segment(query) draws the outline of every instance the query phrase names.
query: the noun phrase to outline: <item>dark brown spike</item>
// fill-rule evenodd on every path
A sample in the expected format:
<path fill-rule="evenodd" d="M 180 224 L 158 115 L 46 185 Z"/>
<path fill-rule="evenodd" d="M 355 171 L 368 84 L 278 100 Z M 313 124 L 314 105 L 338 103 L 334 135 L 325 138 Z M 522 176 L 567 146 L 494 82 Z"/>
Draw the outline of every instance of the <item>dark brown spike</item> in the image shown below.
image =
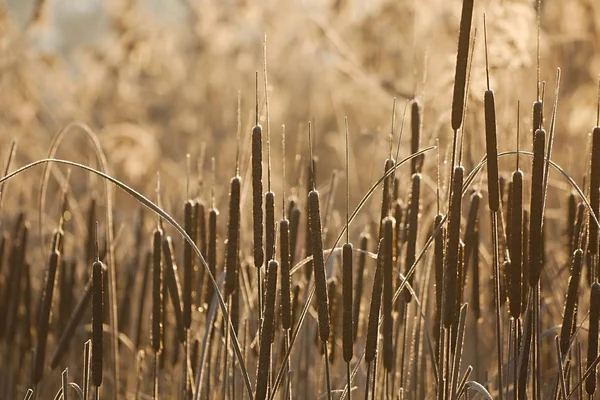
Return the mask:
<path fill-rule="evenodd" d="M 290 209 L 289 216 L 290 242 L 290 265 L 293 266 L 295 265 L 295 259 L 296 251 L 298 244 L 298 237 L 301 214 L 300 209 L 295 205 Z"/>
<path fill-rule="evenodd" d="M 275 196 L 274 192 L 269 191 L 265 193 L 265 258 L 267 263 L 275 258 Z"/>
<path fill-rule="evenodd" d="M 389 174 L 383 181 L 382 198 L 380 219 L 379 234 L 380 239 L 383 233 L 383 220 L 388 214 L 390 210 L 391 200 L 392 191 L 394 182 L 393 178 L 393 174 Z M 393 167 L 394 169 L 395 162 L 393 159 L 389 158 L 385 160 L 384 170 L 384 174 L 387 174 Z"/>
<path fill-rule="evenodd" d="M 416 258 L 416 250 L 418 231 L 418 225 L 420 209 L 420 200 L 421 174 L 414 174 L 412 178 L 410 209 L 408 219 L 407 244 L 406 249 L 405 274 L 406 277 L 415 262 Z M 405 302 L 410 302 L 412 296 L 406 288 L 403 292 Z M 408 284 L 412 286 L 415 274 L 413 273 L 408 279 Z"/>
<path fill-rule="evenodd" d="M 56 283 L 57 271 L 60 260 L 60 254 L 57 250 L 53 250 L 50 254 L 48 268 L 45 279 L 44 288 L 42 293 L 41 306 L 38 316 L 37 323 L 37 331 L 36 346 L 34 354 L 32 381 L 33 386 L 36 386 L 42 379 L 45 361 L 46 347 L 49 330 L 51 308 L 54 294 L 54 290 Z"/>
<path fill-rule="evenodd" d="M 473 244 L 475 231 L 478 229 L 478 223 L 479 207 L 481 202 L 482 196 L 479 191 L 474 191 L 470 198 L 469 210 L 467 217 L 464 236 L 465 250 L 464 264 L 465 274 L 465 279 L 468 274 L 468 268 L 474 248 Z"/>
<path fill-rule="evenodd" d="M 488 179 L 488 198 L 490 210 L 496 212 L 499 210 L 500 196 L 499 184 L 497 143 L 496 132 L 496 126 L 495 105 L 494 92 L 491 90 L 487 90 L 484 95 L 485 126 L 486 138 L 487 169 Z"/>
<path fill-rule="evenodd" d="M 530 214 L 528 210 L 523 210 L 522 229 L 522 283 L 521 287 L 522 291 L 521 298 L 521 314 L 524 314 L 527 308 L 529 291 L 528 283 L 529 279 L 529 226 Z"/>
<path fill-rule="evenodd" d="M 533 129 L 534 134 L 537 130 L 542 129 L 543 121 L 543 102 L 540 100 L 536 100 L 533 104 L 532 112 L 533 128 Z"/>
<path fill-rule="evenodd" d="M 96 200 L 94 196 L 91 196 L 88 211 L 87 227 L 86 250 L 86 260 L 87 264 L 92 264 L 95 258 L 95 226 L 97 219 L 97 205 Z"/>
<path fill-rule="evenodd" d="M 327 342 L 329 337 L 329 322 L 328 304 L 329 300 L 327 290 L 325 265 L 324 261 L 323 250 L 322 232 L 320 216 L 319 197 L 318 191 L 313 190 L 308 194 L 308 199 L 310 214 L 310 246 L 312 250 L 314 265 L 314 275 L 318 308 L 319 331 L 321 342 Z"/>
<path fill-rule="evenodd" d="M 275 303 L 277 284 L 277 271 L 279 268 L 277 261 L 271 260 L 268 265 L 267 274 L 265 305 L 261 331 L 259 356 L 255 400 L 266 400 L 269 386 L 269 373 L 271 361 L 271 345 L 274 335 Z"/>
<path fill-rule="evenodd" d="M 456 308 L 458 292 L 458 273 L 460 228 L 462 201 L 462 191 L 464 170 L 461 165 L 454 170 L 448 220 L 446 252 L 445 271 L 444 280 L 443 321 L 445 328 L 449 328 L 457 321 L 458 311 Z"/>
<path fill-rule="evenodd" d="M 193 270 L 194 264 L 192 249 L 191 244 L 184 240 L 183 281 L 183 320 L 184 326 L 187 330 L 191 327 L 192 301 L 192 291 L 195 286 L 195 275 Z M 193 202 L 189 200 L 184 203 L 184 228 L 187 234 L 194 240 L 195 238 L 193 215 Z"/>
<path fill-rule="evenodd" d="M 377 266 L 373 280 L 373 286 L 368 321 L 366 342 L 365 349 L 365 361 L 370 364 L 375 358 L 377 348 L 377 344 L 379 332 L 379 319 L 382 294 L 383 272 L 383 262 L 385 250 L 383 246 L 384 242 L 383 238 L 379 240 Z"/>
<path fill-rule="evenodd" d="M 576 194 L 573 192 L 571 192 L 568 197 L 567 225 L 565 230 L 567 238 L 567 249 L 571 255 L 576 249 L 574 248 L 575 244 L 575 225 L 577 214 L 577 203 Z"/>
<path fill-rule="evenodd" d="M 592 134 L 592 144 L 590 168 L 590 205 L 594 214 L 598 220 L 600 216 L 600 127 L 594 127 Z M 598 225 L 592 220 L 590 220 L 588 246 L 588 251 L 593 255 L 598 254 Z"/>
<path fill-rule="evenodd" d="M 263 235 L 263 210 L 262 199 L 263 193 L 262 170 L 262 127 L 257 124 L 252 131 L 252 190 L 253 196 L 253 230 L 254 252 L 254 261 L 255 267 L 260 268 L 264 262 Z M 258 101 L 257 103 L 257 116 L 258 114 Z"/>
<path fill-rule="evenodd" d="M 342 290 L 343 304 L 342 318 L 343 334 L 343 353 L 344 361 L 348 363 L 352 360 L 353 354 L 354 333 L 355 331 L 353 317 L 353 292 L 354 288 L 353 283 L 353 246 L 349 243 L 343 244 L 342 253 L 342 272 L 343 286 Z"/>
<path fill-rule="evenodd" d="M 530 270 L 529 279 L 529 285 L 532 289 L 537 283 L 541 274 L 542 266 L 542 238 L 543 216 L 543 199 L 544 193 L 543 184 L 544 168 L 545 146 L 545 138 L 546 134 L 544 130 L 537 130 L 535 133 L 533 154 L 531 186 L 531 190 L 529 246 L 529 266 Z"/>
<path fill-rule="evenodd" d="M 472 288 L 472 292 L 471 301 L 473 313 L 475 321 L 479 321 L 481 317 L 480 282 L 479 254 L 479 250 L 480 238 L 479 228 L 476 229 L 473 235 L 473 247 L 472 256 L 473 268 L 472 281 L 473 279 Z"/>
<path fill-rule="evenodd" d="M 587 368 L 589 369 L 594 361 L 598 356 L 599 328 L 600 312 L 600 284 L 596 282 L 591 286 L 590 299 L 590 312 L 589 321 L 588 340 L 587 363 Z M 590 374 L 586 380 L 585 385 L 586 392 L 591 396 L 595 393 L 596 385 L 596 367 L 594 367 L 594 371 Z"/>
<path fill-rule="evenodd" d="M 383 222 L 384 232 L 383 239 L 384 241 L 383 282 L 383 362 L 385 370 L 389 372 L 393 369 L 394 352 L 392 338 L 393 329 L 392 308 L 393 286 L 394 281 L 393 279 L 394 259 L 393 255 L 394 241 L 395 221 L 393 217 L 386 217 Z"/>
<path fill-rule="evenodd" d="M 182 344 L 185 340 L 185 330 L 183 320 L 183 315 L 181 301 L 181 288 L 177 271 L 178 268 L 175 261 L 174 254 L 173 243 L 170 236 L 166 236 L 162 242 L 162 253 L 164 264 L 164 282 L 168 290 L 168 292 L 175 315 L 177 338 Z"/>
<path fill-rule="evenodd" d="M 241 179 L 238 175 L 231 179 L 229 210 L 229 218 L 227 232 L 227 247 L 225 263 L 226 276 L 225 285 L 224 296 L 227 297 L 235 291 L 238 284 L 237 280 L 238 272 L 239 247 L 240 233 L 240 207 L 241 185 Z"/>
<path fill-rule="evenodd" d="M 98 260 L 92 264 L 92 359 L 91 363 L 92 377 L 92 381 L 95 387 L 100 387 L 103 379 L 103 324 L 102 320 L 103 314 L 103 299 L 104 293 L 103 284 L 103 264 Z"/>
<path fill-rule="evenodd" d="M 417 153 L 420 147 L 421 135 L 421 120 L 420 116 L 421 112 L 421 108 L 419 102 L 416 100 L 414 100 L 411 105 L 411 154 Z M 420 173 L 422 165 L 423 159 L 423 155 L 413 158 L 411 161 L 411 175 L 415 173 Z"/>
<path fill-rule="evenodd" d="M 523 184 L 523 176 L 522 171 L 518 170 L 513 173 L 512 180 L 512 187 L 511 222 L 511 230 L 509 248 L 511 261 L 509 275 L 510 287 L 509 291 L 511 316 L 516 320 L 520 317 L 522 306 L 522 287 L 523 283 L 522 276 L 523 267 L 522 260 L 522 247 L 523 239 L 522 232 L 523 198 L 522 194 Z"/>
<path fill-rule="evenodd" d="M 139 291 L 138 300 L 138 306 L 136 316 L 136 329 L 135 333 L 134 342 L 136 350 L 141 351 L 142 349 L 142 344 L 143 320 L 145 316 L 146 294 L 151 270 L 152 260 L 152 253 L 147 250 L 144 265 L 144 270 L 142 280 Z"/>
<path fill-rule="evenodd" d="M 207 234 L 206 223 L 205 206 L 203 202 L 197 199 L 194 203 L 193 218 L 195 225 L 194 229 L 195 231 L 195 242 L 203 257 L 206 261 L 207 255 Z M 195 298 L 194 303 L 197 308 L 203 305 L 204 301 L 204 286 L 205 268 L 199 265 L 194 265 L 194 272 L 196 272 Z"/>
<path fill-rule="evenodd" d="M 452 128 L 455 132 L 460 128 L 462 121 L 465 99 L 465 91 L 467 74 L 467 70 L 469 54 L 470 35 L 474 0 L 463 0 L 459 33 L 458 40 L 458 44 L 457 57 L 453 90 L 452 113 Z"/>
<path fill-rule="evenodd" d="M 442 299 L 444 279 L 443 277 L 444 267 L 444 249 L 445 229 L 442 225 L 443 219 L 443 214 L 438 214 L 434 217 L 433 232 L 437 232 L 437 233 L 434 239 L 434 265 L 435 285 L 436 307 L 435 327 L 434 334 L 439 340 L 439 332 L 440 320 L 442 309 Z"/>
<path fill-rule="evenodd" d="M 571 339 L 571 333 L 573 324 L 576 322 L 576 315 L 575 311 L 577 307 L 578 299 L 578 291 L 580 283 L 580 278 L 583 260 L 583 250 L 578 249 L 574 252 L 572 262 L 571 275 L 569 279 L 567 295 L 565 302 L 563 314 L 563 320 L 560 332 L 560 347 L 561 353 L 564 357 L 568 352 Z"/>
<path fill-rule="evenodd" d="M 207 262 L 210 272 L 216 277 L 217 253 L 217 222 L 219 211 L 214 207 L 209 210 L 208 238 L 207 255 Z M 210 306 L 214 292 L 214 287 L 210 284 L 206 285 L 205 298 L 205 302 L 209 308 Z"/>
<path fill-rule="evenodd" d="M 370 235 L 367 233 L 362 233 L 360 238 L 359 245 L 360 252 L 356 274 L 356 280 L 355 293 L 353 305 L 353 319 L 354 323 L 353 330 L 353 342 L 355 342 L 357 338 L 360 321 L 360 309 L 362 297 L 364 272 L 367 256 L 365 253 L 368 249 L 370 239 Z"/>
<path fill-rule="evenodd" d="M 318 161 L 317 158 L 311 155 L 309 161 L 307 177 L 307 194 L 315 187 L 316 183 L 316 173 Z M 306 254 L 305 255 L 307 258 L 312 256 L 312 248 L 309 242 L 310 242 L 311 233 L 310 228 L 310 214 L 311 216 L 310 202 L 306 202 L 306 217 L 305 250 Z M 305 277 L 308 282 L 313 272 L 314 261 L 309 261 L 305 268 Z"/>

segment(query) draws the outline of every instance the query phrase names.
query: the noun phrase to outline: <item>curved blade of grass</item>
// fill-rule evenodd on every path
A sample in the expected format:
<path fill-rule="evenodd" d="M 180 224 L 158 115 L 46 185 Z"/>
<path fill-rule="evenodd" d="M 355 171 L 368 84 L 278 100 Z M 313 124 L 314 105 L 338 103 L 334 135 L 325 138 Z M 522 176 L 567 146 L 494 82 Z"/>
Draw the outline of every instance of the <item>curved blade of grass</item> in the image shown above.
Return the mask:
<path fill-rule="evenodd" d="M 233 331 L 232 323 L 223 298 L 220 292 L 216 281 L 199 249 L 194 242 L 180 225 L 166 212 L 140 193 L 113 177 L 105 173 L 83 164 L 67 160 L 48 158 L 35 161 L 20 168 L 0 179 L 0 184 L 36 166 L 51 163 L 63 164 L 82 169 L 95 174 L 107 181 L 112 183 L 131 196 L 137 201 L 168 222 L 192 247 L 198 258 L 207 272 L 215 291 L 219 305 L 228 324 Z M 238 363 L 237 363 L 244 379 L 249 398 L 252 399 L 252 387 L 243 358 L 238 339 L 236 333 L 232 332 L 232 340 Z M 118 335 L 114 335 L 115 341 Z"/>

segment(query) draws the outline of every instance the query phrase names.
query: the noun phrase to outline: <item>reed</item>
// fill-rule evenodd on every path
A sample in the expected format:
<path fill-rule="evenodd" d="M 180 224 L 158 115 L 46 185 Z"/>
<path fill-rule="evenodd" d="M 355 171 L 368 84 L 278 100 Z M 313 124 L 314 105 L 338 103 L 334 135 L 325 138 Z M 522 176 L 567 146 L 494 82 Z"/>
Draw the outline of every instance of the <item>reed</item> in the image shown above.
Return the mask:
<path fill-rule="evenodd" d="M 445 267 L 444 282 L 443 315 L 443 323 L 445 328 L 448 329 L 457 321 L 458 311 L 456 308 L 459 287 L 458 282 L 460 226 L 461 217 L 463 176 L 464 171 L 463 167 L 459 166 L 454 169 L 451 197 L 448 218 L 447 239 L 445 253 Z"/>
<path fill-rule="evenodd" d="M 599 329 L 600 311 L 600 284 L 596 282 L 591 286 L 590 297 L 590 309 L 589 322 L 588 339 L 587 362 L 587 369 L 591 368 L 594 361 L 598 356 Z M 594 370 L 588 377 L 585 382 L 585 389 L 589 396 L 593 396 L 596 388 L 596 379 L 595 366 Z"/>

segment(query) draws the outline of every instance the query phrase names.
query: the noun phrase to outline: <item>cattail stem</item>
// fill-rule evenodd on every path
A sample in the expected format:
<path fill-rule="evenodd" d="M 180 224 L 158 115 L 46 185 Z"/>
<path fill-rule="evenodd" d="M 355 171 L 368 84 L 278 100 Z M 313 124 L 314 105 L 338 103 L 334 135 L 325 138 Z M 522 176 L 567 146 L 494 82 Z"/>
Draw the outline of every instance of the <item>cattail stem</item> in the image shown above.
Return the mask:
<path fill-rule="evenodd" d="M 493 269 L 494 291 L 496 322 L 496 333 L 497 355 L 498 377 L 498 391 L 499 399 L 503 400 L 503 388 L 502 384 L 503 382 L 502 375 L 503 362 L 502 349 L 503 345 L 501 317 L 500 292 L 500 274 L 499 265 L 498 242 L 498 213 L 493 211 L 491 212 L 492 226 L 493 254 Z"/>

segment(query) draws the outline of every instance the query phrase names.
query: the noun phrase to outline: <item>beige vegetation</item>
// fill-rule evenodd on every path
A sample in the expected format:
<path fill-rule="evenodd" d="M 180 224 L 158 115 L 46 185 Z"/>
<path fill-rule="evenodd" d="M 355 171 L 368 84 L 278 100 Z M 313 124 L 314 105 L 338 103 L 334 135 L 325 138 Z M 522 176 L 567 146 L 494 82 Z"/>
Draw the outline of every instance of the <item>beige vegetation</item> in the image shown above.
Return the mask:
<path fill-rule="evenodd" d="M 0 160 L 5 174 L 42 159 L 55 158 L 79 164 L 41 162 L 0 183 L 0 362 L 0 399 L 25 398 L 244 398 L 495 398 L 592 398 L 595 388 L 600 308 L 598 216 L 600 209 L 600 3 L 594 0 L 474 1 L 471 19 L 460 15 L 474 0 L 192 1 L 169 2 L 122 0 L 73 5 L 57 0 L 38 0 L 0 5 Z M 532 103 L 543 100 L 543 123 L 534 127 Z M 472 20 L 457 49 L 460 23 Z M 181 239 L 183 229 L 189 234 L 193 247 Z"/>

